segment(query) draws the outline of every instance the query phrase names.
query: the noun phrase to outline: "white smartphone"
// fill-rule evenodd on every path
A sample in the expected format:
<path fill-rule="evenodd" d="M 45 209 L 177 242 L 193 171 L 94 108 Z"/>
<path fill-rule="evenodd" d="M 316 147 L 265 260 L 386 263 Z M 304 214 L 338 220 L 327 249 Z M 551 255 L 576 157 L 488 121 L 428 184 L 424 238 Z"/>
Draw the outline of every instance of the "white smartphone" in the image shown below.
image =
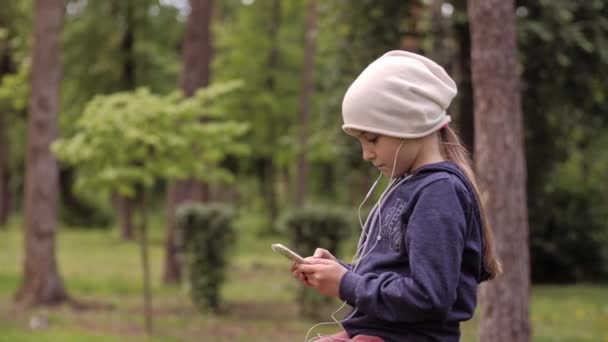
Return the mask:
<path fill-rule="evenodd" d="M 276 243 L 271 245 L 271 247 L 274 251 L 283 255 L 293 261 L 297 263 L 305 263 L 305 262 L 304 258 L 299 255 L 288 248 L 278 243 Z"/>

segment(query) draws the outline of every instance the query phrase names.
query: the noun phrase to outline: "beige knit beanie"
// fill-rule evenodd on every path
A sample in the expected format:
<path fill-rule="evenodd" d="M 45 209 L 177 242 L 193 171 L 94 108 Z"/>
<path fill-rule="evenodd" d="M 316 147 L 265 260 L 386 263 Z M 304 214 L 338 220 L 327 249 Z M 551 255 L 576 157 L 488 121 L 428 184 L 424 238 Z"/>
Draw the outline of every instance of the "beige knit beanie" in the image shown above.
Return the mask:
<path fill-rule="evenodd" d="M 396 50 L 388 52 L 369 65 L 350 86 L 345 95 L 342 104 L 343 130 L 352 135 L 352 129 L 401 138 L 417 138 L 425 136 L 438 130 L 451 121 L 450 117 L 445 111 L 457 92 L 456 84 L 440 65 L 423 56 L 409 52 Z"/>

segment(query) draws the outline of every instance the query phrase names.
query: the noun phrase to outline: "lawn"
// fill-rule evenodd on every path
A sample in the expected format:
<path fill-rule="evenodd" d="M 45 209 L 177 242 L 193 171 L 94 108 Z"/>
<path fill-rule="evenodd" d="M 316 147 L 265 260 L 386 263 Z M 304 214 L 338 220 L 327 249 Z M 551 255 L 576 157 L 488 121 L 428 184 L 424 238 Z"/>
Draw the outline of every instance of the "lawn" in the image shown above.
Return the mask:
<path fill-rule="evenodd" d="M 315 322 L 298 319 L 294 296 L 297 285 L 288 272 L 289 263 L 270 250 L 269 245 L 276 239 L 258 236 L 248 231 L 241 231 L 238 245 L 231 260 L 229 278 L 222 292 L 225 312 L 219 316 L 199 313 L 191 306 L 186 287 L 167 287 L 160 284 L 160 275 L 163 255 L 162 244 L 162 226 L 153 227 L 151 234 L 151 249 L 154 319 L 154 335 L 148 338 L 143 330 L 139 251 L 136 243 L 121 241 L 116 230 L 88 230 L 64 229 L 60 231 L 58 245 L 58 264 L 68 290 L 77 299 L 102 304 L 97 310 L 76 311 L 66 306 L 52 309 L 36 309 L 25 312 L 15 312 L 11 303 L 11 297 L 18 286 L 22 262 L 22 235 L 17 222 L 0 231 L 0 342 L 98 342 L 131 341 L 135 342 L 220 341 L 303 341 L 307 331 Z M 537 286 L 533 288 L 531 314 L 535 341 L 608 341 L 608 286 L 578 285 L 574 286 Z M 463 325 L 463 341 L 475 341 L 476 318 Z M 48 321 L 48 326 L 41 329 L 30 329 L 30 324 L 40 317 Z M 333 327 L 320 332 L 337 330 Z"/>

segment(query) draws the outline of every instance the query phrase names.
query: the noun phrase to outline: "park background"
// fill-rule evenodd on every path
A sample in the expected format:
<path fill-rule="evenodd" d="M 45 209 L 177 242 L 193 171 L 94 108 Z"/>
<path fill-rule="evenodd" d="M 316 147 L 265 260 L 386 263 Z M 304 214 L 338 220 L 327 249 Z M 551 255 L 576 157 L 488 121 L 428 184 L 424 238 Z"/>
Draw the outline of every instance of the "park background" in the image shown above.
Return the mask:
<path fill-rule="evenodd" d="M 377 174 L 362 159 L 359 145 L 341 131 L 340 103 L 347 86 L 366 65 L 388 50 L 401 49 L 421 53 L 439 62 L 458 83 L 459 93 L 449 112 L 486 186 L 489 211 L 506 274 L 482 290 L 479 309 L 472 321 L 463 324 L 463 341 L 608 341 L 608 134 L 608 1 L 527 0 L 523 1 L 348 0 L 0 0 L 0 341 L 301 341 L 316 320 L 302 310 L 303 291 L 288 273 L 289 263 L 269 249 L 272 242 L 296 245 L 297 222 L 335 222 L 342 230 L 323 243 L 338 243 L 340 256 L 350 260 L 358 235 L 357 207 Z M 230 235 L 208 236 L 187 249 L 175 210 L 189 204 L 193 215 L 201 215 L 213 203 L 220 203 Z M 225 246 L 229 253 L 218 257 L 227 279 L 218 282 L 219 308 L 206 307 L 204 298 L 193 296 L 192 273 L 205 277 L 208 265 L 191 262 L 206 244 Z M 318 318 L 325 321 L 340 302 L 328 302 Z"/>

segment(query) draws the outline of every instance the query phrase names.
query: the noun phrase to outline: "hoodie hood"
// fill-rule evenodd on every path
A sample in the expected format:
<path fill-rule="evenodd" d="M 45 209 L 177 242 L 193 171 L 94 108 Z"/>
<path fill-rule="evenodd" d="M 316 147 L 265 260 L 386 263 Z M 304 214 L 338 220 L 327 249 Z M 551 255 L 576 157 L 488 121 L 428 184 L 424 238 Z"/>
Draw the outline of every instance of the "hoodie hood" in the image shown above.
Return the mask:
<path fill-rule="evenodd" d="M 455 163 L 451 161 L 444 161 L 426 165 L 416 169 L 412 175 L 412 180 L 419 179 L 437 172 L 446 172 L 457 177 L 462 183 L 470 194 L 471 198 L 475 198 L 475 205 L 473 205 L 475 218 L 478 223 L 478 228 L 482 237 L 481 243 L 482 249 L 481 253 L 482 259 L 482 273 L 479 282 L 487 281 L 491 275 L 485 259 L 485 252 L 484 237 L 480 207 L 480 200 L 477 195 L 473 186 L 460 167 Z"/>

